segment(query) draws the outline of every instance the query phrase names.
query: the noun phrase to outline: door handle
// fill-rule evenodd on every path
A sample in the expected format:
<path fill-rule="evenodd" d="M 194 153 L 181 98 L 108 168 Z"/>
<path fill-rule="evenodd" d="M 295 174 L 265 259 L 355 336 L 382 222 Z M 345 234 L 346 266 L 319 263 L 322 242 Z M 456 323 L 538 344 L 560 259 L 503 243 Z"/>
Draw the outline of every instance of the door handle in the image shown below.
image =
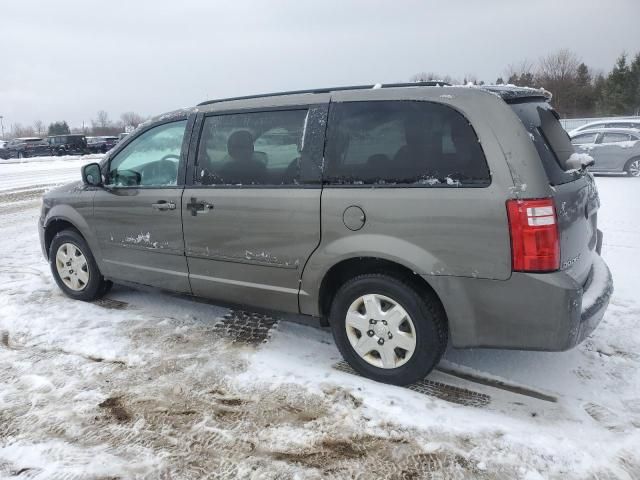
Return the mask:
<path fill-rule="evenodd" d="M 210 203 L 206 202 L 198 202 L 195 197 L 191 197 L 190 202 L 186 204 L 186 208 L 191 211 L 191 216 L 195 216 L 199 213 L 207 213 L 214 209 L 214 205 Z"/>
<path fill-rule="evenodd" d="M 172 201 L 169 202 L 162 200 L 155 203 L 153 203 L 152 206 L 154 209 L 163 211 L 170 210 L 175 210 L 176 208 L 176 204 Z"/>

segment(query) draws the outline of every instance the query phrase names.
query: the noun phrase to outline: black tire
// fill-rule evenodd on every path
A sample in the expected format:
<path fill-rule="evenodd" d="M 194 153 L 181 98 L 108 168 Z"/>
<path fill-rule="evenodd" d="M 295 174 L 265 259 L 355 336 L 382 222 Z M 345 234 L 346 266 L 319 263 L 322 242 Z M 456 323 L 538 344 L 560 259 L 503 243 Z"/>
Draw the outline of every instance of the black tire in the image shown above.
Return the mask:
<path fill-rule="evenodd" d="M 439 301 L 432 292 L 420 292 L 409 283 L 384 274 L 364 274 L 351 279 L 340 287 L 333 299 L 329 319 L 336 344 L 342 355 L 352 368 L 365 377 L 381 382 L 398 385 L 406 385 L 425 378 L 438 363 L 447 346 L 448 336 L 445 313 Z M 349 341 L 345 324 L 346 315 L 352 303 L 365 294 L 378 294 L 389 298 L 401 305 L 412 320 L 415 330 L 416 343 L 413 355 L 401 366 L 387 369 L 375 366 L 369 363 L 356 352 Z"/>
<path fill-rule="evenodd" d="M 640 174 L 635 174 L 631 172 L 631 167 L 634 162 L 636 162 L 640 161 L 640 157 L 636 157 L 627 161 L 625 165 L 624 170 L 627 175 L 628 176 L 634 178 L 640 178 Z"/>
<path fill-rule="evenodd" d="M 76 230 L 63 230 L 55 235 L 52 241 L 49 252 L 49 261 L 51 270 L 54 278 L 60 289 L 69 297 L 78 300 L 87 301 L 91 301 L 101 297 L 108 291 L 107 283 L 99 270 L 94 258 L 88 245 L 82 236 Z M 77 291 L 70 288 L 63 282 L 58 272 L 56 264 L 56 255 L 60 247 L 67 243 L 71 243 L 81 251 L 85 258 L 87 263 L 87 269 L 89 273 L 89 280 L 82 290 Z"/>

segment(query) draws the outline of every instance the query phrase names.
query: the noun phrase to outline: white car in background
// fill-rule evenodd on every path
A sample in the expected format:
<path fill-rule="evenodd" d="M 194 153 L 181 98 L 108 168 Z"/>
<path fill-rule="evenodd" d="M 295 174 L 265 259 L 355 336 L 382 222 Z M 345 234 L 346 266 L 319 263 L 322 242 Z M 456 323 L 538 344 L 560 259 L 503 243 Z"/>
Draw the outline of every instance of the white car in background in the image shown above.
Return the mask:
<path fill-rule="evenodd" d="M 595 163 L 588 169 L 593 172 L 611 173 L 615 172 L 624 173 L 632 177 L 640 177 L 640 130 L 627 128 L 601 128 L 581 131 L 571 136 L 571 141 L 577 153 L 585 153 L 593 157 Z"/>
<path fill-rule="evenodd" d="M 588 123 L 572 130 L 568 132 L 570 137 L 573 137 L 579 133 L 588 130 L 608 128 L 631 128 L 640 130 L 640 119 L 610 119 L 608 120 L 602 120 Z"/>

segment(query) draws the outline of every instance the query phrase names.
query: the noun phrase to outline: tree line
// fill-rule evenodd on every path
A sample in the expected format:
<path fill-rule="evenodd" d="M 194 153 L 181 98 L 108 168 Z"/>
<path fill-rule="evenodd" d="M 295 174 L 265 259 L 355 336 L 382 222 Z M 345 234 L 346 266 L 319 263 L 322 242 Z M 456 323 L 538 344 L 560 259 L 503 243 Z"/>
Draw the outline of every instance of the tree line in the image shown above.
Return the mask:
<path fill-rule="evenodd" d="M 599 71 L 588 66 L 571 50 L 563 49 L 532 62 L 527 60 L 508 66 L 504 75 L 497 78 L 494 84 L 508 84 L 538 88 L 543 88 L 554 94 L 551 103 L 559 114 L 564 118 L 640 115 L 640 52 L 631 58 L 625 52 L 620 55 L 609 72 Z M 473 75 L 467 75 L 460 81 L 448 75 L 441 76 L 431 72 L 422 72 L 413 76 L 410 81 L 426 81 L 439 80 L 453 84 L 472 84 L 481 85 L 486 83 Z"/>
<path fill-rule="evenodd" d="M 136 128 L 147 119 L 146 117 L 134 112 L 126 112 L 121 114 L 119 120 L 112 121 L 106 111 L 100 109 L 97 113 L 95 118 L 91 120 L 90 126 L 71 128 L 65 120 L 57 121 L 51 123 L 47 126 L 40 120 L 35 121 L 32 125 L 24 126 L 18 123 L 11 125 L 7 138 L 32 137 L 42 137 L 48 135 L 61 135 L 74 133 L 83 134 L 90 136 L 115 136 L 129 128 Z"/>

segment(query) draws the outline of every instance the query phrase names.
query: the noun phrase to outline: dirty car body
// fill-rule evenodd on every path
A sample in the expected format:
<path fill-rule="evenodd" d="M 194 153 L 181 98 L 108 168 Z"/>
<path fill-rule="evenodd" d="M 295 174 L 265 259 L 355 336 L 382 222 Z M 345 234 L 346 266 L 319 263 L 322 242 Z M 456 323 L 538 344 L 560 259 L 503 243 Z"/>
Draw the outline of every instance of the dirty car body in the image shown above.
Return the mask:
<path fill-rule="evenodd" d="M 439 341 L 457 346 L 561 351 L 573 347 L 591 333 L 603 316 L 613 289 L 610 272 L 599 254 L 603 235 L 597 228 L 598 193 L 592 176 L 584 171 L 569 171 L 562 163 L 574 150 L 542 92 L 529 89 L 422 86 L 401 86 L 385 88 L 331 89 L 216 101 L 164 115 L 144 124 L 109 152 L 100 164 L 100 179 L 93 178 L 46 193 L 39 227 L 43 251 L 53 266 L 55 235 L 73 228 L 83 237 L 104 280 L 140 284 L 252 308 L 277 310 L 334 320 L 332 307 L 347 285 L 389 277 L 430 300 L 430 310 L 439 314 Z M 514 235 L 537 235 L 538 226 L 555 235 L 555 249 L 536 260 L 529 258 L 527 238 Z M 405 158 L 421 147 L 440 162 L 417 176 Z M 406 360 L 401 347 L 388 376 L 363 371 L 375 379 L 405 384 L 411 376 L 392 378 Z M 433 141 L 410 144 L 412 124 L 419 122 Z M 411 335 L 419 347 L 422 328 L 415 319 L 401 334 Z M 378 341 L 391 332 L 379 326 L 366 332 Z M 384 355 L 368 353 L 367 363 L 386 366 Z M 367 339 L 355 329 L 354 345 Z M 238 171 L 234 159 L 242 158 L 244 170 Z M 383 302 L 395 303 L 384 293 Z M 522 230 L 513 224 L 524 220 Z"/>

